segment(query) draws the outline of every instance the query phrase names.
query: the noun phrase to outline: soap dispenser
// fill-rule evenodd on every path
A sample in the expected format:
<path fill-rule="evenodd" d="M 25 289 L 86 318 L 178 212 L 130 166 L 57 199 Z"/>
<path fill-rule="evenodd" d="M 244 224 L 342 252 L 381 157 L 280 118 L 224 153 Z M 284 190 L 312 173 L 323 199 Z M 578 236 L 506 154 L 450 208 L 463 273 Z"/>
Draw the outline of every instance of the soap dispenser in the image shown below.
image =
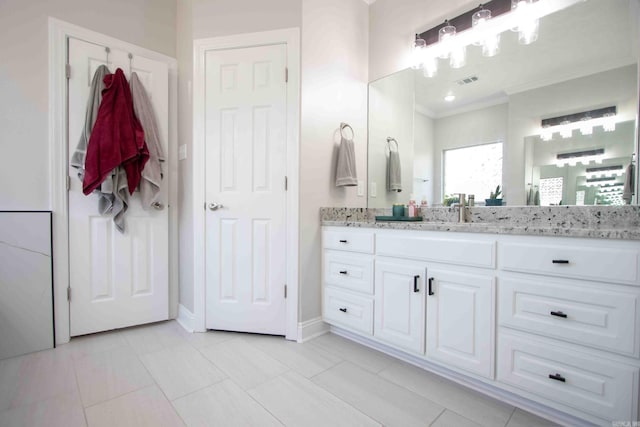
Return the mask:
<path fill-rule="evenodd" d="M 417 217 L 417 206 L 414 195 L 412 194 L 409 201 L 408 208 L 408 212 L 407 216 L 410 217 Z"/>

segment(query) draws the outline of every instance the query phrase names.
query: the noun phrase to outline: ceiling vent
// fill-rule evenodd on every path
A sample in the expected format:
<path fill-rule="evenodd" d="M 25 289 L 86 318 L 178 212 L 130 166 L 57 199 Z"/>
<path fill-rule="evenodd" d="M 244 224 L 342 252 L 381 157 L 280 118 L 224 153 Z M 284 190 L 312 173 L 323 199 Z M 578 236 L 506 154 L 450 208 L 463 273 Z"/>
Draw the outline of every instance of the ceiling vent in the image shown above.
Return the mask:
<path fill-rule="evenodd" d="M 457 81 L 457 84 L 463 86 L 461 85 L 465 85 L 473 83 L 479 80 L 477 76 L 470 76 L 468 77 L 467 77 Z"/>

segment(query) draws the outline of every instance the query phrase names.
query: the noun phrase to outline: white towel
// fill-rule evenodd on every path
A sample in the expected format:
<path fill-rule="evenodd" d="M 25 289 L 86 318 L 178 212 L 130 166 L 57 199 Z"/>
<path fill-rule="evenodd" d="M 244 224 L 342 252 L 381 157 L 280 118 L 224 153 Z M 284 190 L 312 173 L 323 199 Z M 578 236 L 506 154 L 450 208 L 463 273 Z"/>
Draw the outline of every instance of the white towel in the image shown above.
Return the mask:
<path fill-rule="evenodd" d="M 402 190 L 401 165 L 399 153 L 400 152 L 391 150 L 389 152 L 387 164 L 387 191 L 392 192 L 401 192 Z"/>
<path fill-rule="evenodd" d="M 159 132 L 152 104 L 145 90 L 136 73 L 131 73 L 130 84 L 134 111 L 144 131 L 145 139 L 149 153 L 149 158 L 142 172 L 142 179 L 139 187 L 142 200 L 142 208 L 147 209 L 160 202 L 162 177 L 162 171 L 161 162 L 165 161 L 164 153 L 160 139 Z"/>
<path fill-rule="evenodd" d="M 341 141 L 338 152 L 335 185 L 338 186 L 357 186 L 357 176 L 355 155 L 354 144 L 353 140 L 347 139 L 341 136 Z"/>
<path fill-rule="evenodd" d="M 631 162 L 626 169 L 625 174 L 624 185 L 623 190 L 623 194 L 622 198 L 626 204 L 630 204 L 634 194 L 635 172 L 635 165 Z"/>

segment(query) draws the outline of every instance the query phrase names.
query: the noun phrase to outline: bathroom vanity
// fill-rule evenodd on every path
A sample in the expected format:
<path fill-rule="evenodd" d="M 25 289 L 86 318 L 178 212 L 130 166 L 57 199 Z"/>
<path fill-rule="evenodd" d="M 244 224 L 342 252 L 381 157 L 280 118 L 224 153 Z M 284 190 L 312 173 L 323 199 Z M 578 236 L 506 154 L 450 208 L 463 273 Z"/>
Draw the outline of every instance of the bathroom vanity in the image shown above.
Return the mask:
<path fill-rule="evenodd" d="M 580 216 L 570 215 L 576 208 L 540 208 L 536 219 L 513 208 L 470 208 L 471 222 L 463 224 L 434 220 L 417 223 L 377 223 L 370 220 L 375 210 L 323 209 L 323 320 L 331 325 L 334 332 L 383 351 L 495 397 L 566 424 L 591 423 L 610 426 L 612 421 L 638 420 L 640 352 L 640 236 L 638 208 L 599 211 L 582 208 L 582 226 L 562 226 Z M 454 209 L 435 209 L 433 215 L 455 215 Z"/>

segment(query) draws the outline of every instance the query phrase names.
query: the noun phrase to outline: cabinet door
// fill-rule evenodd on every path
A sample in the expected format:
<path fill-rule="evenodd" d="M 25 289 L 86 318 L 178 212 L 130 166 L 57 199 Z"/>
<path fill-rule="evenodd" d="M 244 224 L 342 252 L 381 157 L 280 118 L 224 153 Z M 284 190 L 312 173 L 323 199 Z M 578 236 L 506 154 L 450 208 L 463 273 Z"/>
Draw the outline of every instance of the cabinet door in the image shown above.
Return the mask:
<path fill-rule="evenodd" d="M 477 274 L 462 273 L 430 268 L 427 286 L 427 357 L 452 366 L 469 371 L 487 378 L 493 378 L 494 338 L 494 278 Z"/>
<path fill-rule="evenodd" d="M 380 257 L 375 264 L 375 319 L 374 336 L 395 346 L 415 353 L 424 354 L 425 328 L 425 299 L 426 291 L 425 284 L 426 268 L 423 263 L 391 259 Z"/>

